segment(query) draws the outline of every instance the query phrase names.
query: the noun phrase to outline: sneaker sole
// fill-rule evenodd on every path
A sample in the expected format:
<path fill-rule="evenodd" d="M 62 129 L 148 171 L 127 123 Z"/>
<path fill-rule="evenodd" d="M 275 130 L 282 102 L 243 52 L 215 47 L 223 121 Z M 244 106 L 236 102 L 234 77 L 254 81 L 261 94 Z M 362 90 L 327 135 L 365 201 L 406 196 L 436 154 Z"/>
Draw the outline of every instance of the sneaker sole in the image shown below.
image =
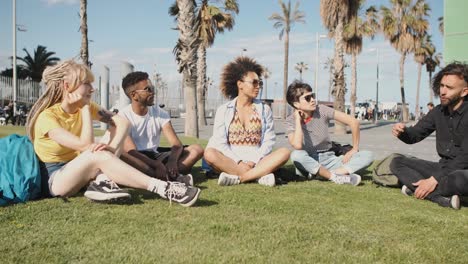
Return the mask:
<path fill-rule="evenodd" d="M 401 190 L 401 193 L 406 196 L 412 196 L 412 193 L 410 194 L 409 195 L 408 190 L 409 188 L 405 185 L 404 184 Z"/>
<path fill-rule="evenodd" d="M 104 196 L 101 192 L 90 191 L 86 191 L 84 194 L 85 197 L 90 200 L 95 202 L 120 201 L 127 200 L 131 198 L 131 195 L 127 193 L 125 193 L 113 194 L 115 195 L 111 197 L 108 195 Z"/>
<path fill-rule="evenodd" d="M 458 195 L 454 195 L 453 197 L 452 195 L 451 201 L 451 205 L 453 209 L 459 210 L 461 206 L 460 205 L 460 199 Z"/>
<path fill-rule="evenodd" d="M 356 174 L 355 175 L 358 179 L 357 183 L 352 185 L 357 186 L 361 183 L 361 176 Z"/>
<path fill-rule="evenodd" d="M 182 204 L 182 203 L 179 204 L 184 207 L 189 207 L 196 203 L 201 192 L 201 190 L 197 188 L 197 192 L 193 199 L 190 202 Z"/>

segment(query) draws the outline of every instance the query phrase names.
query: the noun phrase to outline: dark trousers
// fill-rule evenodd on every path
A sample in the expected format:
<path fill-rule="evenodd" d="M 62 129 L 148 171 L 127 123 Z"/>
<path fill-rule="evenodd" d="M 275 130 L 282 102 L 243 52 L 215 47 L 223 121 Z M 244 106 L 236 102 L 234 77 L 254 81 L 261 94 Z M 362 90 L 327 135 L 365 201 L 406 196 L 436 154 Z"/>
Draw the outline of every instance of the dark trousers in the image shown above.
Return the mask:
<path fill-rule="evenodd" d="M 441 169 L 441 164 L 437 162 L 433 162 L 411 157 L 396 157 L 389 166 L 391 170 L 398 178 L 401 183 L 413 191 L 417 188 L 412 184 L 420 180 L 429 178 L 433 176 L 433 172 Z M 448 196 L 456 195 L 467 196 L 468 194 L 468 170 L 458 170 L 452 172 L 447 175 L 443 175 L 438 181 L 438 184 L 435 190 L 426 197 L 430 200 L 437 195 Z"/>

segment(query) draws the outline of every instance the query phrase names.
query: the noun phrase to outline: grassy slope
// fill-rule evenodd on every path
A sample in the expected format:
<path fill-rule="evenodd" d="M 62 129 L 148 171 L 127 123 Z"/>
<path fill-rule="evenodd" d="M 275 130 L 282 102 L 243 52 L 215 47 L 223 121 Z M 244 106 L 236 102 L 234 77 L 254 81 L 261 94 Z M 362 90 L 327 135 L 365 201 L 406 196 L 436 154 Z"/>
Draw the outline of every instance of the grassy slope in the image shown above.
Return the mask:
<path fill-rule="evenodd" d="M 94 263 L 99 262 L 162 263 L 187 262 L 205 263 L 232 262 L 271 262 L 280 263 L 293 262 L 308 263 L 312 262 L 453 263 L 466 263 L 468 259 L 468 209 L 458 211 L 442 208 L 432 203 L 404 197 L 397 189 L 377 188 L 365 177 L 364 185 L 358 187 L 342 186 L 320 181 L 304 182 L 293 182 L 273 188 L 250 184 L 228 187 L 218 187 L 215 180 L 208 180 L 202 175 L 198 164 L 194 170 L 197 185 L 204 190 L 196 207 L 184 208 L 176 204 L 172 204 L 144 191 L 132 191 L 133 203 L 120 205 L 97 204 L 87 201 L 81 194 L 66 201 L 59 199 L 49 199 L 0 208 L 0 254 L 3 263 L 64 263 L 73 262 Z M 195 140 L 183 139 L 186 144 Z M 287 168 L 291 174 L 292 170 L 290 163 Z M 363 175 L 369 175 L 369 171 L 364 171 Z"/>

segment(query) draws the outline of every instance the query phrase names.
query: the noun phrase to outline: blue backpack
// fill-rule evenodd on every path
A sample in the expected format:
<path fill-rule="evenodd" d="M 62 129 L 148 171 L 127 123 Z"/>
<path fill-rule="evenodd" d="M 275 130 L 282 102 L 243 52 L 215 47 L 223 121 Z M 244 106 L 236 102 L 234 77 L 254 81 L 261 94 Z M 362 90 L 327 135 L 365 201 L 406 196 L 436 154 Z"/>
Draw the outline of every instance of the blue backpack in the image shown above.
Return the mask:
<path fill-rule="evenodd" d="M 39 198 L 41 195 L 41 181 L 39 161 L 36 155 L 32 144 L 27 137 L 14 134 L 0 139 L 0 206 L 22 202 Z"/>

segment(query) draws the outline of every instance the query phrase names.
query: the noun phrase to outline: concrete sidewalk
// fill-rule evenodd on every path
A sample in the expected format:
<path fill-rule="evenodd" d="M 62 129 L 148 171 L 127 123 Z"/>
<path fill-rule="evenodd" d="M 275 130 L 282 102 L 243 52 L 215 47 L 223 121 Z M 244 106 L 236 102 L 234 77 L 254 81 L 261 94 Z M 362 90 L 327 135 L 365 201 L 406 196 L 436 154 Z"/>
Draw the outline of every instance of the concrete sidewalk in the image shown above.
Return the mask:
<path fill-rule="evenodd" d="M 438 161 L 439 157 L 436 152 L 435 135 L 431 135 L 421 142 L 411 145 L 405 144 L 393 136 L 391 132 L 391 128 L 395 122 L 381 121 L 376 125 L 366 121 L 361 121 L 360 150 L 371 150 L 375 154 L 375 159 L 382 159 L 390 154 L 395 152 L 414 156 L 423 159 L 433 161 Z M 277 137 L 275 147 L 286 147 L 291 149 L 285 134 L 285 126 L 283 120 L 275 120 L 275 130 Z M 199 137 L 207 140 L 212 136 L 213 124 L 214 119 L 208 119 L 208 126 L 199 129 L 200 132 Z M 341 143 L 352 143 L 352 138 L 351 134 L 341 135 L 333 135 L 334 127 L 329 128 L 331 139 Z M 185 119 L 181 118 L 173 118 L 172 123 L 177 134 L 184 135 L 184 125 Z"/>

